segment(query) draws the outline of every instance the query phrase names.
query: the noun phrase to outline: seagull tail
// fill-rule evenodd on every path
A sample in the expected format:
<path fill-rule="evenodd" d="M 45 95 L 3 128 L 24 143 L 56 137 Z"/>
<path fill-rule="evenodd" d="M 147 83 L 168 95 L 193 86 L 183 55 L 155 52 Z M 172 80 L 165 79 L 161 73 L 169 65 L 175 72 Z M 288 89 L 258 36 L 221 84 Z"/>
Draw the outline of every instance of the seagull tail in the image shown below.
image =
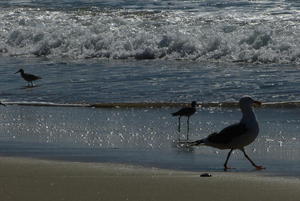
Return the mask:
<path fill-rule="evenodd" d="M 204 139 L 200 139 L 202 140 L 192 141 L 194 142 L 189 142 L 189 145 L 192 146 L 197 146 L 204 145 L 205 144 Z"/>

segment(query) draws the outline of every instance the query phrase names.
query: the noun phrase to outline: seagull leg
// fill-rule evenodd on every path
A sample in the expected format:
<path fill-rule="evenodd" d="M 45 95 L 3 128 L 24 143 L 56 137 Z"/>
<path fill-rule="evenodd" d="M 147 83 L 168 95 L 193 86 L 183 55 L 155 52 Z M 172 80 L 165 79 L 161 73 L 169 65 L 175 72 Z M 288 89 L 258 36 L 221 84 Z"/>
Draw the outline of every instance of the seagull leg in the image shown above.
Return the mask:
<path fill-rule="evenodd" d="M 224 171 L 227 171 L 229 169 L 233 169 L 235 168 L 228 167 L 227 164 L 231 154 L 233 150 L 234 149 L 231 149 L 227 156 L 224 166 Z"/>
<path fill-rule="evenodd" d="M 265 167 L 256 165 L 250 158 L 246 153 L 244 148 L 241 149 L 241 150 L 244 154 L 244 155 L 256 169 L 259 170 L 265 169 Z"/>
<path fill-rule="evenodd" d="M 180 132 L 180 120 L 181 116 L 179 116 L 178 121 L 178 132 Z"/>

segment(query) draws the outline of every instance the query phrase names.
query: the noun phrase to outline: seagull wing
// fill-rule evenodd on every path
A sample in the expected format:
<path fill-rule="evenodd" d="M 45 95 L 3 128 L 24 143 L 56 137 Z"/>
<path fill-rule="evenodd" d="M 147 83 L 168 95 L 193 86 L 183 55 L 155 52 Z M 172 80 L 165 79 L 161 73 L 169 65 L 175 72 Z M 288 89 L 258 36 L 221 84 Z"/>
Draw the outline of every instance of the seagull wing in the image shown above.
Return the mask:
<path fill-rule="evenodd" d="M 246 133 L 247 131 L 245 124 L 239 123 L 231 125 L 227 127 L 226 127 L 218 133 L 214 133 L 208 136 L 207 139 L 208 140 L 213 143 L 220 143 L 225 144 L 230 143 L 233 139 L 242 135 Z"/>

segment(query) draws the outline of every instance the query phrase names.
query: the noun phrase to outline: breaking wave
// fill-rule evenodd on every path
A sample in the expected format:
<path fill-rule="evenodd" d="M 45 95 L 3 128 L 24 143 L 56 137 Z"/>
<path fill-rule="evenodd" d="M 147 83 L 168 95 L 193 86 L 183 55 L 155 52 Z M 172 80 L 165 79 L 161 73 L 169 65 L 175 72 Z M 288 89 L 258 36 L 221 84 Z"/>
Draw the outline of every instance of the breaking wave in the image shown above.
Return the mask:
<path fill-rule="evenodd" d="M 155 59 L 178 60 L 187 60 L 217 62 L 235 62 L 256 63 L 287 64 L 300 63 L 300 16 L 294 13 L 274 14 L 266 14 L 250 15 L 246 13 L 235 12 L 231 14 L 227 12 L 213 13 L 186 12 L 180 11 L 144 11 L 117 9 L 89 9 L 67 10 L 50 10 L 34 8 L 6 8 L 0 10 L 0 56 L 14 56 L 81 59 L 95 58 L 116 59 Z"/>
<path fill-rule="evenodd" d="M 6 105 L 32 106 L 47 107 L 82 107 L 105 108 L 155 108 L 178 107 L 185 107 L 190 105 L 190 103 L 176 102 L 122 102 L 90 103 L 86 103 L 82 104 L 78 103 L 65 103 L 65 104 L 49 102 L 40 102 L 23 101 L 19 102 L 5 102 Z M 269 108 L 300 108 L 300 101 L 287 101 L 285 102 L 267 102 L 263 103 L 260 107 Z M 200 103 L 197 103 L 197 107 L 209 107 L 213 108 L 217 107 L 222 108 L 238 108 L 239 106 L 238 102 L 204 102 Z"/>

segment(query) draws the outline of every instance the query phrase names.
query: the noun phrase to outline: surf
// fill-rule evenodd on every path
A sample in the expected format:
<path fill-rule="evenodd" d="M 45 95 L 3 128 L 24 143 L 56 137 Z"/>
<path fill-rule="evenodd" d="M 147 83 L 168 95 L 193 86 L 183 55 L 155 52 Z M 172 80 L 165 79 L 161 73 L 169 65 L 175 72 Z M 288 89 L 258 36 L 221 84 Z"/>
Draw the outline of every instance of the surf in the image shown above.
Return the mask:
<path fill-rule="evenodd" d="M 90 9 L 54 10 L 43 8 L 7 8 L 0 11 L 1 22 L 3 30 L 0 34 L 0 55 L 11 57 L 45 57 L 51 59 L 75 59 L 75 60 L 96 58 L 114 60 L 149 60 L 153 59 L 177 61 L 178 60 L 204 62 L 220 62 L 266 64 L 300 64 L 299 52 L 300 42 L 296 33 L 300 32 L 299 20 L 300 16 L 294 13 L 274 14 L 260 12 L 255 15 L 234 10 L 232 14 L 225 12 L 205 12 L 191 11 L 187 12 L 176 10 L 167 11 L 120 9 L 110 9 L 104 8 Z"/>

